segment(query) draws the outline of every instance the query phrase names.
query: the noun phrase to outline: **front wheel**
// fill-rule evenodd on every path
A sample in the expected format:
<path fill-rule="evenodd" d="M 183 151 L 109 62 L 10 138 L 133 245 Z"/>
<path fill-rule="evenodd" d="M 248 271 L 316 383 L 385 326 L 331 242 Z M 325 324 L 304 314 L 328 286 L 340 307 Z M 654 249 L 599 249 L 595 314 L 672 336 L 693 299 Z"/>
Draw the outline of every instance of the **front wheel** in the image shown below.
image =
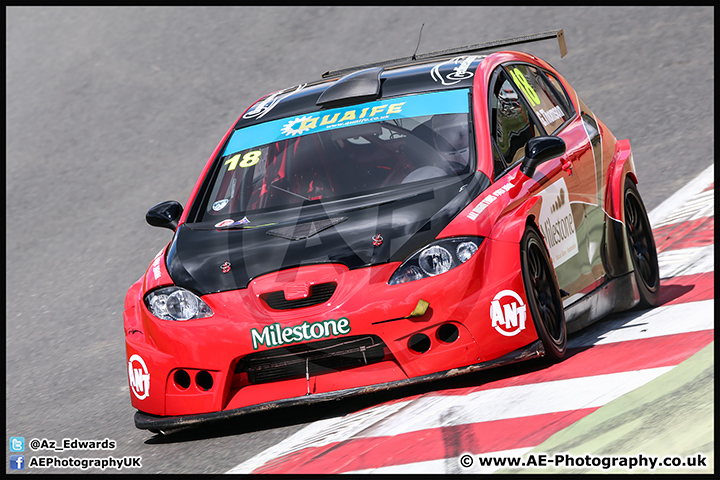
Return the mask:
<path fill-rule="evenodd" d="M 536 331 L 543 345 L 547 359 L 554 362 L 561 360 L 565 356 L 567 344 L 567 328 L 559 288 L 550 259 L 542 239 L 535 228 L 528 226 L 521 241 L 521 265 L 526 295 Z"/>
<path fill-rule="evenodd" d="M 640 295 L 639 308 L 650 308 L 657 305 L 660 280 L 656 247 L 653 235 L 644 205 L 635 185 L 629 177 L 625 179 L 624 197 L 625 228 L 636 281 Z"/>

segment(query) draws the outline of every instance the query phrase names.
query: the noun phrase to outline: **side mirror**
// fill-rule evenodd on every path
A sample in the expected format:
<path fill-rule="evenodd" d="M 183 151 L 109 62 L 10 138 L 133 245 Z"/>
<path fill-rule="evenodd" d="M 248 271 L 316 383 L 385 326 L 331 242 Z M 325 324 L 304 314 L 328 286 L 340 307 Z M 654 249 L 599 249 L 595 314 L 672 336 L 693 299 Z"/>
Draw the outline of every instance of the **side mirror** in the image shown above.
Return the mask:
<path fill-rule="evenodd" d="M 525 157 L 520 167 L 520 172 L 529 177 L 533 176 L 536 168 L 541 164 L 552 159 L 563 155 L 566 151 L 566 144 L 562 138 L 554 136 L 541 136 L 530 139 L 525 146 Z"/>
<path fill-rule="evenodd" d="M 146 222 L 152 226 L 168 228 L 174 231 L 178 227 L 178 222 L 183 212 L 183 207 L 176 201 L 165 201 L 151 208 L 146 215 Z"/>

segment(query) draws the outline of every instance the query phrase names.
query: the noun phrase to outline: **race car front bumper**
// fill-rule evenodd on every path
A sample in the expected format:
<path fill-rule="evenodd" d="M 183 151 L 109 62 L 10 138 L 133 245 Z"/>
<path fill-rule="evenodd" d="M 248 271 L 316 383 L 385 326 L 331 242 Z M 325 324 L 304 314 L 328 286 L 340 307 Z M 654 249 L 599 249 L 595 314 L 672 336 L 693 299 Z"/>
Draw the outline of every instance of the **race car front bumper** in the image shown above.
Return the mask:
<path fill-rule="evenodd" d="M 179 432 L 191 428 L 209 425 L 220 421 L 227 420 L 250 414 L 263 412 L 280 408 L 311 404 L 346 398 L 358 395 L 365 395 L 418 384 L 431 382 L 480 371 L 544 356 L 545 352 L 540 339 L 529 345 L 516 350 L 496 359 L 464 367 L 452 369 L 427 375 L 374 385 L 289 398 L 234 409 L 195 415 L 165 416 L 157 416 L 137 411 L 134 417 L 135 426 L 140 429 L 146 429 L 156 433 L 167 435 Z"/>

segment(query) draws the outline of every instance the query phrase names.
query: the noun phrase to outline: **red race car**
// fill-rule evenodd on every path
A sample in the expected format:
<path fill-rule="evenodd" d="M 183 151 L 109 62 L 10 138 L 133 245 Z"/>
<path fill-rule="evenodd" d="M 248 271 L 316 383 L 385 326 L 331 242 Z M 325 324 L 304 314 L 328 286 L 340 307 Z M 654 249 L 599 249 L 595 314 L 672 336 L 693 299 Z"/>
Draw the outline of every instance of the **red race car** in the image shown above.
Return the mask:
<path fill-rule="evenodd" d="M 640 195 L 629 142 L 616 139 L 553 66 L 531 54 L 509 51 L 481 54 L 514 44 L 558 37 L 562 53 L 565 41 L 560 30 L 437 52 L 325 73 L 322 80 L 271 93 L 251 106 L 228 131 L 208 161 L 184 209 L 177 201 L 165 202 L 149 209 L 147 223 L 175 231 L 171 242 L 157 254 L 144 276 L 130 287 L 125 300 L 124 323 L 131 400 L 137 427 L 163 433 L 271 408 L 322 401 L 438 379 L 544 355 L 553 362 L 564 358 L 568 334 L 615 311 L 656 305 L 660 277 L 653 236 Z"/>

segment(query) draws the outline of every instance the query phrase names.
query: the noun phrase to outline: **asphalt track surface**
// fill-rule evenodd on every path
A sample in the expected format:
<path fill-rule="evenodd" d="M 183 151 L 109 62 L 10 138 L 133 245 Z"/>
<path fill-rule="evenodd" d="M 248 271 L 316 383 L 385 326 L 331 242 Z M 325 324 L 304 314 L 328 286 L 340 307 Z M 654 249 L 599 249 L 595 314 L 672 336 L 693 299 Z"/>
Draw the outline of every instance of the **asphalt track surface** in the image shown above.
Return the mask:
<path fill-rule="evenodd" d="M 223 473 L 263 452 L 312 423 L 336 417 L 398 397 L 378 396 L 323 406 L 255 416 L 224 428 L 170 438 L 155 437 L 132 426 L 122 326 L 123 297 L 128 287 L 142 275 L 156 253 L 171 238 L 170 231 L 148 227 L 143 216 L 150 206 L 172 198 L 184 204 L 199 173 L 223 134 L 247 106 L 265 93 L 319 78 L 325 70 L 413 54 L 421 25 L 425 23 L 419 53 L 563 27 L 570 53 L 562 60 L 553 41 L 517 47 L 544 58 L 558 68 L 617 137 L 630 139 L 640 180 L 639 189 L 650 211 L 714 162 L 714 11 L 712 7 L 649 8 L 498 8 L 374 8 L 150 8 L 6 7 L 6 436 L 44 439 L 112 439 L 118 444 L 113 451 L 41 452 L 60 457 L 142 456 L 142 473 Z M 44 472 L 77 473 L 80 469 L 49 469 Z"/>

